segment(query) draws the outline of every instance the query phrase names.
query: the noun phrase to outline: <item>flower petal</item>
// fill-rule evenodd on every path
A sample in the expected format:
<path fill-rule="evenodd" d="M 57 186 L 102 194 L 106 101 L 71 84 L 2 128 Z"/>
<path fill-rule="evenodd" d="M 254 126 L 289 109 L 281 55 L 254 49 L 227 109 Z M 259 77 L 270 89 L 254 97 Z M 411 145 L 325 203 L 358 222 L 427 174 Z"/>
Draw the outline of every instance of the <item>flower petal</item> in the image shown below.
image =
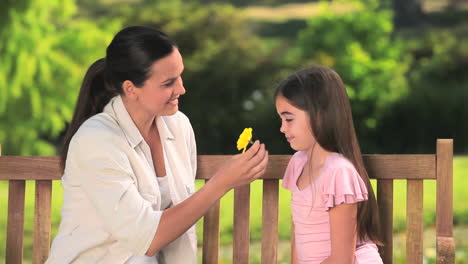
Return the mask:
<path fill-rule="evenodd" d="M 237 141 L 237 149 L 239 150 L 244 149 L 244 153 L 252 137 L 252 128 L 245 128 L 239 137 L 239 138 Z"/>

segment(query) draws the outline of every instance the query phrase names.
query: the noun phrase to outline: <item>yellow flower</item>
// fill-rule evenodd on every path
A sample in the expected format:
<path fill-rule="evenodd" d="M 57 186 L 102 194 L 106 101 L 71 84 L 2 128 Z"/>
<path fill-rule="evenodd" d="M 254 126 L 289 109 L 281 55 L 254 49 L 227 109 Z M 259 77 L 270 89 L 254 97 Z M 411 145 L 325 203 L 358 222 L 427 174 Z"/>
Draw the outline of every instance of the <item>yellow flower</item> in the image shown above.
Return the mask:
<path fill-rule="evenodd" d="M 239 138 L 237 141 L 237 149 L 239 150 L 243 149 L 242 153 L 244 153 L 249 143 L 251 143 L 252 133 L 252 128 L 245 128 L 239 137 Z"/>

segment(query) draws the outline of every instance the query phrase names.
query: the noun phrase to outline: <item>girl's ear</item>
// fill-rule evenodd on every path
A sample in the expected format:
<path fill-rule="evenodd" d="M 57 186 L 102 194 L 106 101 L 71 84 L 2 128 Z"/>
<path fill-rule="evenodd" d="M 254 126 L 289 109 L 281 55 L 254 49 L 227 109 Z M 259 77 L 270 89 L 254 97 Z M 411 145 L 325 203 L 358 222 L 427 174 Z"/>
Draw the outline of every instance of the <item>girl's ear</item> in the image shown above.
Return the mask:
<path fill-rule="evenodd" d="M 138 88 L 134 85 L 132 81 L 128 80 L 125 80 L 122 84 L 122 89 L 124 93 L 125 96 L 129 98 L 136 98 L 137 96 L 137 90 Z"/>

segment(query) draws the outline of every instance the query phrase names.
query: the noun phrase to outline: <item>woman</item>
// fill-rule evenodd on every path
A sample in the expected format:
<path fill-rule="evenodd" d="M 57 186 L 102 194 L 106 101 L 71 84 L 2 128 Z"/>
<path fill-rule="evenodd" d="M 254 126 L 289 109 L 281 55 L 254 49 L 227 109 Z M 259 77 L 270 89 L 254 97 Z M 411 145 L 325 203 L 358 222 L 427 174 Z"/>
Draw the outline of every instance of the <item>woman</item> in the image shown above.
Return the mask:
<path fill-rule="evenodd" d="M 119 32 L 107 48 L 106 57 L 95 62 L 89 69 L 82 84 L 74 115 L 65 139 L 64 150 L 62 155 L 64 199 L 61 222 L 58 233 L 53 242 L 48 263 L 196 263 L 196 241 L 194 225 L 219 198 L 232 188 L 252 181 L 264 173 L 269 158 L 264 146 L 257 141 L 244 154 L 236 155 L 226 162 L 199 191 L 194 192 L 194 180 L 196 172 L 196 147 L 192 128 L 187 117 L 178 110 L 178 101 L 185 91 L 181 77 L 184 67 L 182 58 L 174 42 L 163 33 L 146 27 L 129 27 Z"/>

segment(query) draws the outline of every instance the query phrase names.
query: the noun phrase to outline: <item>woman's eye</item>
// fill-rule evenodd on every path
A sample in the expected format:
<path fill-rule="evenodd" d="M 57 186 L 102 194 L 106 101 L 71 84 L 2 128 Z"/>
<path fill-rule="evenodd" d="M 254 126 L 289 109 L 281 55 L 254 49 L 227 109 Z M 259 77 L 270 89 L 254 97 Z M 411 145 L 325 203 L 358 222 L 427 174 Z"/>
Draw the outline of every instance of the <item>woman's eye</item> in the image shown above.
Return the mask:
<path fill-rule="evenodd" d="M 292 119 L 285 119 L 286 122 L 290 122 L 294 120 Z"/>
<path fill-rule="evenodd" d="M 169 87 L 173 85 L 174 83 L 174 81 L 171 81 L 163 85 L 166 87 Z"/>

